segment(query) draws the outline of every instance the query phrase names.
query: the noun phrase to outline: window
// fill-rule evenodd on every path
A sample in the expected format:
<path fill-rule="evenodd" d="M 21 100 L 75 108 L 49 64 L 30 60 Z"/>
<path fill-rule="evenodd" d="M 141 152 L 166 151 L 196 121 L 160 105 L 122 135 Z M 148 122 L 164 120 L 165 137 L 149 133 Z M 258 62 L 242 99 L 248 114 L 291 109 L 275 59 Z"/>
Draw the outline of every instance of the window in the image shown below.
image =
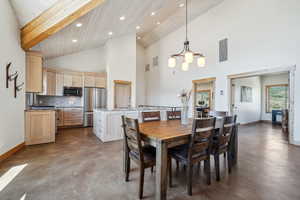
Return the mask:
<path fill-rule="evenodd" d="M 281 85 L 272 85 L 266 86 L 266 95 L 267 99 L 266 104 L 266 112 L 269 113 L 273 111 L 271 110 L 278 110 L 287 109 L 288 107 L 288 86 L 287 84 L 283 84 Z"/>

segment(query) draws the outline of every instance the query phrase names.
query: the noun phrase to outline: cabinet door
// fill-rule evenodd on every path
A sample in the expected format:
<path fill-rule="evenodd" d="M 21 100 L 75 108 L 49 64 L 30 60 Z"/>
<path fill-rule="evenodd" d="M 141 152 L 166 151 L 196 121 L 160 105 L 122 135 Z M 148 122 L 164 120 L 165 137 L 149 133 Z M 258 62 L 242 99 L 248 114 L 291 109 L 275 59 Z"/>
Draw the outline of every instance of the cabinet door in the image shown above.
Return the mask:
<path fill-rule="evenodd" d="M 83 109 L 81 108 L 65 108 L 63 114 L 64 126 L 74 126 L 83 125 Z"/>
<path fill-rule="evenodd" d="M 53 96 L 57 95 L 56 94 L 56 73 L 54 72 L 46 72 L 47 76 L 46 86 L 47 90 L 46 91 L 46 95 Z"/>
<path fill-rule="evenodd" d="M 72 87 L 82 87 L 82 81 L 83 83 L 82 76 L 78 75 L 77 75 L 73 75 L 72 78 Z"/>
<path fill-rule="evenodd" d="M 93 76 L 85 76 L 84 81 L 84 87 L 95 87 L 95 77 Z"/>
<path fill-rule="evenodd" d="M 106 78 L 102 77 L 95 77 L 95 87 L 101 88 L 105 88 L 106 86 Z"/>
<path fill-rule="evenodd" d="M 60 126 L 64 126 L 63 110 L 64 109 L 59 109 L 58 111 L 57 109 L 57 118 L 58 116 L 57 122 L 57 126 L 62 127 Z"/>
<path fill-rule="evenodd" d="M 41 93 L 43 89 L 42 86 L 42 57 L 33 55 L 27 55 L 26 58 L 26 92 L 32 92 Z"/>
<path fill-rule="evenodd" d="M 63 96 L 63 91 L 64 81 L 64 77 L 62 73 L 56 73 L 56 96 Z"/>
<path fill-rule="evenodd" d="M 55 111 L 37 111 L 35 112 L 26 112 L 25 116 L 26 124 L 26 128 L 25 141 L 27 145 L 38 144 L 53 142 L 55 141 Z"/>
<path fill-rule="evenodd" d="M 67 87 L 72 87 L 72 75 L 66 74 L 64 74 L 63 78 L 64 76 L 63 80 L 64 78 L 64 86 Z"/>

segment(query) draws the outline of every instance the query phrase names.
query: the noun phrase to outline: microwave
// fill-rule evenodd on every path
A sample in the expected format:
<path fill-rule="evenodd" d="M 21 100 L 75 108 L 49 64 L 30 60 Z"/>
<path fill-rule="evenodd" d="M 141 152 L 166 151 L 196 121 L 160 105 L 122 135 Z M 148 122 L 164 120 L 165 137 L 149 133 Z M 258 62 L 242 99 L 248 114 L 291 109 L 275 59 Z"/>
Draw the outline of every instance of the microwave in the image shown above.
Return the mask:
<path fill-rule="evenodd" d="M 64 96 L 77 96 L 81 97 L 82 95 L 82 88 L 78 87 L 64 87 L 64 91 L 63 92 Z"/>

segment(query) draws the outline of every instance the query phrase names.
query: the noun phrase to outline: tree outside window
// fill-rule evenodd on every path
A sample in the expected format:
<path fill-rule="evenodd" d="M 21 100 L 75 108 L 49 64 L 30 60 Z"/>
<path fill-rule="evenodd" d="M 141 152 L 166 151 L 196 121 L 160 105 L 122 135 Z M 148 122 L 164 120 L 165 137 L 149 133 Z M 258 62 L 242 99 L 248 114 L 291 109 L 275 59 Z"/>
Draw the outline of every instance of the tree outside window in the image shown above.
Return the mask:
<path fill-rule="evenodd" d="M 286 84 L 283 84 L 279 85 L 272 85 L 266 86 L 266 93 L 267 101 L 266 112 L 269 113 L 273 111 L 271 110 L 280 110 L 287 109 L 288 107 L 288 85 Z"/>

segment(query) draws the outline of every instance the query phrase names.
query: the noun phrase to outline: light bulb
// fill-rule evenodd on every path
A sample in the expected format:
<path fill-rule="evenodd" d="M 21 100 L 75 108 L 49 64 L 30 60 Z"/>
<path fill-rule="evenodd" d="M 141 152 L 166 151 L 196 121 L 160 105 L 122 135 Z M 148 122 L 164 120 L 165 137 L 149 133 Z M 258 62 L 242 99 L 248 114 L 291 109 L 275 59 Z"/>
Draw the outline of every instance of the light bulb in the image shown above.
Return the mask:
<path fill-rule="evenodd" d="M 176 59 L 174 57 L 170 57 L 168 61 L 168 65 L 170 68 L 174 68 L 176 65 Z"/>
<path fill-rule="evenodd" d="M 183 62 L 185 63 L 182 63 L 182 71 L 188 71 L 189 67 L 189 64 L 187 62 Z"/>
<path fill-rule="evenodd" d="M 206 61 L 204 56 L 200 56 L 202 57 L 198 58 L 197 63 L 199 67 L 205 67 Z"/>
<path fill-rule="evenodd" d="M 185 62 L 190 63 L 192 63 L 194 58 L 194 57 L 193 53 L 188 51 L 188 52 L 185 53 Z"/>

